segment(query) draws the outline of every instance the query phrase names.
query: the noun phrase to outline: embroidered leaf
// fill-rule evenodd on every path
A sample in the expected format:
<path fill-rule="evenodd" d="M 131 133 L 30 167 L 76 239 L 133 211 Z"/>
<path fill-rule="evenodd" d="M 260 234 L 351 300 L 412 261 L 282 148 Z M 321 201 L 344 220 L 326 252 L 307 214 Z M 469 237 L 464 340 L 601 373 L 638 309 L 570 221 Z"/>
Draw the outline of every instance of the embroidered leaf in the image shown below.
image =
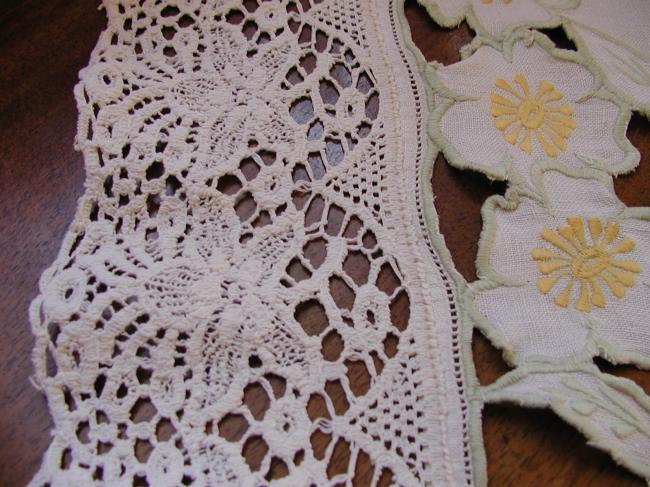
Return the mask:
<path fill-rule="evenodd" d="M 557 414 L 584 434 L 590 444 L 610 453 L 615 460 L 642 477 L 650 477 L 650 466 L 647 461 L 647 452 L 650 448 L 650 397 L 631 381 L 602 373 L 594 365 L 588 364 L 581 365 L 541 364 L 521 365 L 492 384 L 483 388 L 483 394 L 487 402 L 500 402 L 509 401 L 532 407 L 549 407 Z"/>

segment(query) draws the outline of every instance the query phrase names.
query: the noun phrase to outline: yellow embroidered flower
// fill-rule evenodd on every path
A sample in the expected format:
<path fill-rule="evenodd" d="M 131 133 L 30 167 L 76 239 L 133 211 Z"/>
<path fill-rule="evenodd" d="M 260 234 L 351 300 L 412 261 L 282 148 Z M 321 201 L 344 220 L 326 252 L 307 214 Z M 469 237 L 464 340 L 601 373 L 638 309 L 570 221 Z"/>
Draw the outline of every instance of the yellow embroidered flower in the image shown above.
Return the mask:
<path fill-rule="evenodd" d="M 491 93 L 491 114 L 494 119 L 495 127 L 502 132 L 506 141 L 513 145 L 517 145 L 523 151 L 528 154 L 532 154 L 532 134 L 534 133 L 538 142 L 549 157 L 556 157 L 559 152 L 566 149 L 566 142 L 576 127 L 576 123 L 573 118 L 574 110 L 567 104 L 556 104 L 563 98 L 563 94 L 556 90 L 550 82 L 542 80 L 536 95 L 532 96 L 528 84 L 523 74 L 517 74 L 514 79 L 520 90 L 516 89 L 503 79 L 496 79 L 495 86 L 512 97 L 507 97 L 497 93 Z"/>
<path fill-rule="evenodd" d="M 589 218 L 587 222 L 591 243 L 585 234 L 584 219 L 577 218 L 567 218 L 568 226 L 559 228 L 555 231 L 546 228 L 541 231 L 541 238 L 555 247 L 553 251 L 543 248 L 532 249 L 532 257 L 537 263 L 538 269 L 544 275 L 538 281 L 538 290 L 547 295 L 559 280 L 567 278 L 568 282 L 564 290 L 556 296 L 554 301 L 558 306 L 567 307 L 574 287 L 578 283 L 580 287 L 575 308 L 586 313 L 591 312 L 591 305 L 602 308 L 606 306 L 605 298 L 601 288 L 602 281 L 610 288 L 615 297 L 620 299 L 624 297 L 627 288 L 635 285 L 635 274 L 640 273 L 641 267 L 637 262 L 630 260 L 617 260 L 616 254 L 630 253 L 635 247 L 635 241 L 629 238 L 623 238 L 617 245 L 610 247 L 612 243 L 619 235 L 620 229 L 617 223 L 610 221 L 604 226 L 599 218 Z"/>

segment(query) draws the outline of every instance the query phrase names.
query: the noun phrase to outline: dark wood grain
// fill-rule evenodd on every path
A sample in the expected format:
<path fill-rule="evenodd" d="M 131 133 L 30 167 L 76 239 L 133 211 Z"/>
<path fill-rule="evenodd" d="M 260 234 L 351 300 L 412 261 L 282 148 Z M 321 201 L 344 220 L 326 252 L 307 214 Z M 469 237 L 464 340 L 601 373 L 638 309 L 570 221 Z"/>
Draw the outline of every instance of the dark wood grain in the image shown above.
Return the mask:
<path fill-rule="evenodd" d="M 49 441 L 51 424 L 43 396 L 30 385 L 32 341 L 27 314 L 29 302 L 36 294 L 39 275 L 54 260 L 66 228 L 73 216 L 77 199 L 83 190 L 82 157 L 72 150 L 77 115 L 72 91 L 79 69 L 87 64 L 90 52 L 105 22 L 104 13 L 97 10 L 95 2 L 84 0 L 4 0 L 0 6 L 0 229 L 1 308 L 0 365 L 0 486 L 24 486 L 36 471 Z M 507 406 L 486 409 L 484 427 L 490 486 L 641 486 L 641 481 L 615 465 L 607 456 L 585 445 L 584 438 L 547 411 L 533 411 Z M 503 184 L 492 183 L 477 173 L 456 171 L 439 158 L 432 179 L 441 226 L 459 271 L 468 279 L 473 279 L 476 244 L 481 225 L 479 209 L 486 196 L 504 191 Z M 427 58 L 447 63 L 458 61 L 458 49 L 472 37 L 466 25 L 453 30 L 441 30 L 410 0 L 406 8 L 415 41 Z M 617 179 L 616 190 L 625 203 L 636 206 L 650 204 L 649 178 L 650 126 L 647 120 L 635 116 L 628 133 L 645 158 L 633 174 Z M 484 383 L 492 382 L 508 369 L 486 340 L 477 335 L 474 348 L 479 378 Z M 647 392 L 650 388 L 649 374 L 630 367 L 614 367 L 600 361 L 602 369 L 637 381 Z M 263 398 L 252 389 L 245 401 L 263 408 Z M 358 479 L 367 478 L 372 468 L 360 465 Z M 341 448 L 334 463 L 347 463 L 345 448 Z M 313 404 L 313 414 L 321 414 L 322 406 Z M 255 445 L 250 448 L 252 457 L 256 456 Z M 335 339 L 327 347 L 337 348 Z"/>
<path fill-rule="evenodd" d="M 3 3 L 0 18 L 0 229 L 1 308 L 0 367 L 0 486 L 23 486 L 37 470 L 42 455 L 49 443 L 51 423 L 44 398 L 28 381 L 32 372 L 31 355 L 32 341 L 27 313 L 30 300 L 36 296 L 39 275 L 54 260 L 67 226 L 72 219 L 77 199 L 82 193 L 84 175 L 81 156 L 73 150 L 77 113 L 72 90 L 79 70 L 87 64 L 90 52 L 106 20 L 93 2 L 83 1 L 51 0 Z"/>

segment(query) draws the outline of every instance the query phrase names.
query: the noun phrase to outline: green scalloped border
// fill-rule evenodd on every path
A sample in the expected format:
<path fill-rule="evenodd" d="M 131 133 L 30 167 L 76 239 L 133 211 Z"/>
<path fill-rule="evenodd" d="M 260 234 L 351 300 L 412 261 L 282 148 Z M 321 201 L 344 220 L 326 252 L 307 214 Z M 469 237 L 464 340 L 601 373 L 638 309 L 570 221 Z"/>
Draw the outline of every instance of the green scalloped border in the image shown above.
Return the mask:
<path fill-rule="evenodd" d="M 613 177 L 632 171 L 637 167 L 640 157 L 637 150 L 626 137 L 626 131 L 633 110 L 639 110 L 631 98 L 622 96 L 607 82 L 602 70 L 596 67 L 593 59 L 580 53 L 557 49 L 551 41 L 541 33 L 516 31 L 521 28 L 551 28 L 562 25 L 580 51 L 586 49 L 577 38 L 562 22 L 541 24 L 520 24 L 499 40 L 489 37 L 476 28 L 476 19 L 471 15 L 456 19 L 444 18 L 436 8 L 432 0 L 417 0 L 425 7 L 432 18 L 444 26 L 455 27 L 466 17 L 470 25 L 477 33 L 477 37 L 461 51 L 463 60 L 482 45 L 489 45 L 502 51 L 506 56 L 516 40 L 526 36 L 530 36 L 551 54 L 584 65 L 594 75 L 594 89 L 590 95 L 611 101 L 620 107 L 619 116 L 615 125 L 614 138 L 626 155 L 616 171 L 608 171 L 597 161 L 584 161 L 585 168 L 570 169 L 553 160 L 539 160 L 533 166 L 540 175 L 533 174 L 533 180 L 541 178 L 541 170 L 544 165 L 550 170 L 560 171 L 577 178 L 596 178 L 607 182 L 613 190 Z M 439 228 L 437 215 L 433 202 L 433 191 L 429 184 L 421 184 L 422 202 L 429 236 L 457 289 L 461 335 L 462 359 L 468 391 L 470 443 L 475 483 L 480 487 L 487 486 L 487 471 L 481 420 L 482 408 L 489 398 L 486 394 L 487 389 L 479 385 L 475 371 L 471 347 L 473 328 L 478 328 L 496 346 L 502 350 L 505 360 L 516 365 L 516 358 L 504 337 L 486 323 L 476 319 L 477 312 L 472 303 L 470 286 L 456 270 Z M 435 95 L 450 98 L 449 102 L 467 99 L 442 86 L 435 74 L 435 63 L 428 64 L 411 38 L 410 30 L 400 1 L 400 20 L 407 46 L 415 57 L 425 84 L 430 116 L 428 131 L 430 142 L 427 147 L 427 156 L 421 168 L 421 181 L 427 181 L 431 178 L 439 146 L 448 145 L 434 134 L 439 120 L 435 117 L 441 108 L 434 103 Z M 614 362 L 645 361 L 644 357 L 636 357 L 593 339 L 582 355 L 564 360 L 520 364 L 494 384 L 515 380 L 532 367 L 550 371 L 592 369 L 588 361 L 598 354 Z M 516 173 L 510 173 L 506 159 L 499 165 L 503 168 L 501 173 L 492 174 L 480 169 L 490 178 L 507 180 L 510 185 L 505 197 L 495 196 L 486 200 L 481 212 L 485 223 L 481 235 L 477 266 L 479 274 L 484 271 L 483 260 L 489 264 L 489 259 L 481 249 L 494 237 L 494 225 L 490 225 L 489 205 L 503 204 L 516 206 L 520 196 L 543 201 L 543 196 L 521 180 Z M 615 448 L 583 419 L 557 405 L 550 404 L 551 409 L 585 435 L 592 444 L 608 452 L 620 464 L 637 474 L 644 475 L 633 460 L 617 454 Z M 620 216 L 650 220 L 650 208 L 623 208 Z M 626 381 L 622 386 L 644 401 L 649 399 L 634 382 Z M 463 163 L 457 157 L 454 165 L 462 169 L 477 169 L 475 165 Z M 512 401 L 525 405 L 529 398 L 513 397 Z M 646 115 L 650 116 L 650 106 L 646 108 Z M 575 0 L 576 7 L 581 0 Z"/>
<path fill-rule="evenodd" d="M 536 21 L 524 21 L 508 24 L 507 28 L 499 32 L 494 35 L 489 33 L 481 24 L 475 12 L 470 0 L 466 0 L 466 4 L 464 8 L 460 13 L 458 17 L 447 17 L 442 13 L 435 0 L 417 0 L 426 10 L 431 18 L 443 27 L 456 27 L 465 20 L 470 27 L 479 37 L 486 38 L 490 38 L 498 40 L 507 37 L 510 33 L 522 28 L 551 29 L 562 25 L 562 17 L 558 12 L 561 10 L 577 8 L 582 0 L 572 0 L 570 6 L 564 7 L 560 9 L 555 7 L 543 5 L 543 1 L 534 1 L 549 12 L 549 19 Z"/>
<path fill-rule="evenodd" d="M 619 111 L 613 132 L 614 141 L 623 152 L 623 158 L 613 167 L 598 159 L 593 159 L 578 155 L 576 157 L 584 163 L 588 164 L 614 175 L 626 174 L 634 170 L 640 161 L 640 153 L 627 138 L 626 133 L 632 114 L 631 106 L 621 101 L 604 89 L 604 80 L 599 71 L 595 71 L 583 57 L 572 51 L 557 49 L 548 37 L 538 32 L 525 30 L 516 32 L 504 40 L 500 46 L 492 41 L 478 38 L 465 47 L 464 58 L 468 57 L 482 47 L 489 46 L 501 52 L 508 61 L 512 61 L 512 49 L 517 42 L 534 42 L 546 51 L 552 58 L 577 64 L 589 71 L 594 78 L 591 90 L 580 100 L 597 99 L 607 101 L 617 106 Z M 428 72 L 433 77 L 431 81 L 435 92 L 444 98 L 432 111 L 432 122 L 429 127 L 429 133 L 435 144 L 440 147 L 449 163 L 462 170 L 468 169 L 480 171 L 490 179 L 501 180 L 508 180 L 512 178 L 508 154 L 494 167 L 465 159 L 445 136 L 440 129 L 440 123 L 449 108 L 456 103 L 475 99 L 454 92 L 448 88 L 437 78 L 436 69 L 431 68 Z"/>
<path fill-rule="evenodd" d="M 561 404 L 551 396 L 521 395 L 507 391 L 508 387 L 534 374 L 585 373 L 628 396 L 642 407 L 650 411 L 650 399 L 640 387 L 631 380 L 610 375 L 602 372 L 593 364 L 566 361 L 552 364 L 532 363 L 522 365 L 503 376 L 489 386 L 481 387 L 481 394 L 486 402 L 514 402 L 521 406 L 536 408 L 550 408 L 562 419 L 582 433 L 588 440 L 589 444 L 606 452 L 619 464 L 636 474 L 646 479 L 650 479 L 650 464 L 643 464 L 634 459 L 628 458 L 618 452 L 615 444 L 610 441 L 595 428 L 581 415 Z"/>
<path fill-rule="evenodd" d="M 551 18 L 547 21 L 523 21 L 510 24 L 507 28 L 495 34 L 490 34 L 480 23 L 469 0 L 467 0 L 466 6 L 457 17 L 447 17 L 440 10 L 437 4 L 437 0 L 417 0 L 426 10 L 430 17 L 441 26 L 451 28 L 456 27 L 465 20 L 481 41 L 493 45 L 503 40 L 522 29 L 550 29 L 562 27 L 566 35 L 575 45 L 579 52 L 588 63 L 593 72 L 597 72 L 602 76 L 604 85 L 617 99 L 626 103 L 635 111 L 639 112 L 650 119 L 650 103 L 639 103 L 633 98 L 610 82 L 604 71 L 595 60 L 586 42 L 581 37 L 574 26 L 572 21 L 562 14 L 562 12 L 577 9 L 581 4 L 582 0 L 572 0 L 564 7 L 555 7 L 551 5 L 544 5 L 544 0 L 535 0 L 538 4 L 549 11 Z"/>
<path fill-rule="evenodd" d="M 504 286 L 512 287 L 524 284 L 501 275 L 492 268 L 490 262 L 497 230 L 496 209 L 512 211 L 518 208 L 521 197 L 535 200 L 550 211 L 551 203 L 545 189 L 544 176 L 545 172 L 558 172 L 571 179 L 589 179 L 602 182 L 612 194 L 612 199 L 617 202 L 620 210 L 617 218 L 632 218 L 650 221 L 650 207 L 627 208 L 616 196 L 612 177 L 601 171 L 589 168 L 571 169 L 556 163 L 546 161 L 533 167 L 533 181 L 537 190 L 533 193 L 524 187 L 512 186 L 504 196 L 494 195 L 486 200 L 481 210 L 484 225 L 479 239 L 476 263 L 478 279 L 467 285 L 463 291 L 462 302 L 472 320 L 487 338 L 497 347 L 502 350 L 504 359 L 511 365 L 521 365 L 526 362 L 535 361 L 542 363 L 552 363 L 558 360 L 543 356 L 529 356 L 525 362 L 516 355 L 507 339 L 490 325 L 488 321 L 476 308 L 473 303 L 473 298 L 476 293 Z M 591 360 L 595 356 L 599 355 L 615 363 L 630 363 L 644 369 L 650 369 L 650 358 L 635 352 L 626 352 L 596 336 L 590 336 L 582 353 L 572 358 L 569 362 L 576 364 Z"/>

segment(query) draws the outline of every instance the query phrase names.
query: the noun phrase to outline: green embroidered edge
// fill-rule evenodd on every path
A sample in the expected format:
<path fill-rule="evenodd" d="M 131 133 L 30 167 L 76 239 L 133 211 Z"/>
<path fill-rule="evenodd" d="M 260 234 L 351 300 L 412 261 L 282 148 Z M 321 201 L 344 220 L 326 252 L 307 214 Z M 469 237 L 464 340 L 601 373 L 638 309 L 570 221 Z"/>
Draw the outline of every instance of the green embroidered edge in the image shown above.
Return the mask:
<path fill-rule="evenodd" d="M 544 5 L 544 2 L 539 0 L 535 2 L 548 11 L 549 18 L 545 20 L 516 22 L 510 24 L 504 29 L 498 33 L 492 34 L 485 29 L 479 20 L 470 1 L 466 0 L 465 8 L 461 9 L 457 17 L 448 17 L 444 15 L 440 9 L 436 0 L 418 0 L 433 20 L 442 26 L 451 28 L 456 27 L 465 20 L 473 31 L 481 38 L 498 40 L 507 37 L 510 33 L 518 30 L 522 28 L 551 29 L 562 25 L 563 20 L 561 16 L 558 12 L 561 10 L 577 8 L 582 0 L 570 0 L 566 7 L 556 8 L 549 5 Z"/>
<path fill-rule="evenodd" d="M 602 76 L 604 85 L 615 97 L 629 105 L 633 110 L 638 112 L 650 119 L 650 102 L 642 103 L 618 88 L 610 82 L 604 70 L 599 67 L 586 42 L 581 37 L 573 25 L 578 23 L 567 18 L 562 12 L 577 9 L 581 4 L 581 0 L 567 0 L 566 5 L 559 7 L 551 5 L 544 5 L 544 0 L 537 0 L 537 3 L 549 12 L 550 18 L 546 21 L 525 21 L 509 24 L 508 27 L 497 33 L 491 34 L 482 26 L 468 0 L 466 4 L 457 17 L 447 17 L 440 10 L 437 4 L 439 0 L 417 0 L 424 7 L 431 18 L 441 26 L 451 28 L 456 27 L 465 20 L 476 34 L 476 38 L 487 44 L 493 45 L 503 40 L 522 29 L 550 29 L 562 27 L 568 39 L 570 39 L 587 62 L 592 71 L 597 72 Z M 634 49 L 630 45 L 624 44 L 627 49 Z"/>
<path fill-rule="evenodd" d="M 507 362 L 516 365 L 518 361 L 505 338 L 481 319 L 472 302 L 472 291 L 461 275 L 457 272 L 439 229 L 437 214 L 433 205 L 433 191 L 429 184 L 422 184 L 423 207 L 429 235 L 445 266 L 456 284 L 462 337 L 462 358 L 468 388 L 470 411 L 470 439 L 475 483 L 481 487 L 487 484 L 486 456 L 482 439 L 481 414 L 483 404 L 492 398 L 486 392 L 498 384 L 513 383 L 534 368 L 539 371 L 582 370 L 595 372 L 606 381 L 624 381 L 622 387 L 644 402 L 649 400 L 644 392 L 633 382 L 604 375 L 590 362 L 597 353 L 614 363 L 645 362 L 646 358 L 633 353 L 627 353 L 603 342 L 588 339 L 586 348 L 580 355 L 561 360 L 531 362 L 521 363 L 491 386 L 483 387 L 478 384 L 471 351 L 471 338 L 474 327 L 479 329 L 502 351 Z M 586 67 L 594 77 L 594 88 L 590 95 L 611 101 L 619 107 L 619 115 L 614 130 L 614 137 L 626 156 L 614 172 L 610 166 L 608 175 L 601 161 L 582 159 L 586 167 L 572 170 L 552 160 L 536 161 L 538 176 L 533 175 L 533 179 L 541 179 L 541 170 L 544 164 L 549 169 L 571 174 L 579 178 L 595 178 L 607 183 L 613 193 L 613 181 L 610 175 L 616 176 L 634 170 L 640 158 L 636 149 L 626 137 L 626 131 L 633 110 L 639 109 L 630 97 L 621 96 L 606 80 L 605 75 L 591 57 L 555 48 L 552 42 L 541 33 L 526 33 L 559 57 L 565 57 Z M 401 5 L 401 21 L 408 47 L 416 58 L 425 83 L 431 116 L 428 129 L 430 141 L 427 157 L 421 171 L 421 181 L 430 181 L 439 145 L 434 136 L 438 122 L 433 116 L 436 110 L 446 110 L 443 104 L 470 98 L 455 94 L 437 82 L 434 63 L 428 64 L 413 42 Z M 509 170 L 509 160 L 503 160 L 496 174 L 489 175 L 510 181 L 505 197 L 495 196 L 487 200 L 481 210 L 485 224 L 481 236 L 482 243 L 494 239 L 495 225 L 490 225 L 489 206 L 517 207 L 518 199 L 524 196 L 542 202 L 544 196 L 520 180 L 517 174 Z M 433 18 L 443 26 L 452 27 L 458 25 L 465 17 L 478 36 L 460 52 L 464 59 L 480 46 L 489 45 L 506 52 L 522 34 L 513 28 L 499 40 L 485 35 L 485 31 L 476 28 L 476 17 L 471 14 L 454 19 L 442 17 L 433 0 L 418 0 Z M 615 446 L 609 444 L 585 421 L 557 404 L 550 404 L 551 409 L 585 435 L 590 443 L 608 452 L 620 464 L 640 475 L 645 475 L 634 461 L 617 454 Z M 650 208 L 627 208 L 623 206 L 619 217 L 650 220 Z M 550 28 L 563 25 L 568 36 L 583 51 L 587 50 L 574 32 L 570 32 L 562 22 L 549 24 L 522 24 L 517 27 Z M 549 406 L 548 402 L 532 403 L 530 398 L 517 396 L 509 399 L 520 404 L 538 407 Z M 477 259 L 477 268 L 481 267 L 480 260 L 490 263 L 482 244 Z M 470 164 L 455 164 L 462 169 L 478 169 Z M 434 102 L 436 95 L 448 98 L 436 106 Z M 575 0 L 575 6 L 579 6 L 580 0 Z M 479 276 L 488 267 L 479 270 Z"/>
<path fill-rule="evenodd" d="M 515 353 L 508 339 L 491 326 L 488 320 L 475 308 L 473 296 L 480 292 L 505 286 L 510 287 L 520 286 L 527 283 L 517 281 L 497 273 L 490 264 L 497 231 L 496 210 L 514 211 L 518 208 L 521 198 L 527 198 L 538 202 L 550 213 L 552 209 L 552 204 L 545 189 L 544 176 L 546 172 L 557 172 L 573 179 L 589 179 L 601 182 L 610 192 L 619 209 L 616 219 L 626 219 L 631 218 L 650 221 L 650 208 L 644 207 L 627 208 L 616 195 L 612 177 L 601 171 L 589 168 L 572 169 L 552 161 L 546 161 L 533 166 L 532 177 L 536 192 L 524 186 L 511 186 L 504 196 L 494 195 L 487 199 L 481 209 L 483 227 L 479 240 L 476 263 L 478 280 L 468 284 L 463 290 L 463 305 L 474 323 L 491 342 L 503 352 L 503 356 L 508 364 L 518 366 L 531 361 L 543 363 L 555 363 L 558 359 L 545 356 L 528 356 L 525 361 Z M 567 363 L 578 364 L 591 361 L 597 354 L 614 363 L 631 363 L 641 368 L 650 369 L 650 358 L 639 353 L 625 351 L 590 333 L 587 339 L 585 348 L 580 354 L 564 359 Z"/>
<path fill-rule="evenodd" d="M 578 430 L 587 438 L 590 445 L 605 451 L 619 464 L 625 467 L 634 473 L 650 481 L 650 465 L 620 454 L 614 443 L 609 440 L 582 415 L 563 404 L 546 391 L 539 394 L 522 395 L 507 391 L 508 387 L 534 374 L 586 373 L 610 387 L 629 397 L 650 412 L 650 399 L 640 387 L 631 380 L 610 375 L 602 372 L 593 364 L 566 362 L 557 362 L 553 364 L 530 363 L 522 365 L 507 374 L 488 386 L 481 387 L 481 394 L 486 402 L 513 402 L 525 407 L 540 408 L 548 407 L 564 420 Z"/>
<path fill-rule="evenodd" d="M 464 48 L 464 58 L 468 57 L 481 47 L 489 46 L 501 52 L 508 61 L 512 61 L 512 49 L 517 42 L 535 43 L 546 51 L 553 58 L 578 64 L 590 72 L 594 79 L 591 89 L 581 100 L 585 100 L 593 98 L 611 102 L 618 107 L 619 112 L 614 126 L 613 137 L 616 144 L 623 152 L 623 158 L 614 166 L 607 164 L 604 160 L 578 155 L 575 156 L 585 164 L 600 169 L 614 175 L 619 175 L 631 172 L 636 168 L 640 160 L 640 153 L 627 138 L 626 133 L 632 114 L 631 107 L 603 88 L 604 82 L 601 72 L 593 69 L 585 59 L 576 52 L 557 49 L 548 37 L 538 32 L 526 30 L 515 32 L 500 43 L 478 38 Z M 436 69 L 432 67 L 428 72 L 432 73 L 432 84 L 435 92 L 444 98 L 433 111 L 433 120 L 429 127 L 430 136 L 443 153 L 450 164 L 462 170 L 468 169 L 480 171 L 490 179 L 507 180 L 518 178 L 512 173 L 508 154 L 493 167 L 478 162 L 465 159 L 445 136 L 440 129 L 440 123 L 449 108 L 456 103 L 475 99 L 455 92 L 445 86 L 436 76 Z"/>
<path fill-rule="evenodd" d="M 483 405 L 483 400 L 478 394 L 479 383 L 476 375 L 472 352 L 472 334 L 473 328 L 464 316 L 465 312 L 461 304 L 460 291 L 466 284 L 465 279 L 457 271 L 443 237 L 439 230 L 438 218 L 433 202 L 434 195 L 430 183 L 436 157 L 439 152 L 430 139 L 420 171 L 420 182 L 421 200 L 428 236 L 438 255 L 443 265 L 455 284 L 455 295 L 458 306 L 458 322 L 460 329 L 461 358 L 467 394 L 469 445 L 470 449 L 474 484 L 478 487 L 485 487 L 487 483 L 487 465 L 483 439 L 482 424 L 481 420 Z M 430 113 L 434 104 L 434 93 L 431 86 L 427 63 L 420 51 L 412 40 L 410 28 L 404 10 L 404 1 L 397 2 L 400 24 L 405 45 L 409 49 L 416 60 L 417 65 L 425 85 L 425 95 Z M 430 120 L 425 120 L 425 124 L 430 125 Z"/>
<path fill-rule="evenodd" d="M 575 23 L 563 17 L 561 24 L 566 34 L 567 38 L 571 40 L 582 54 L 591 68 L 595 71 L 599 73 L 603 80 L 605 87 L 615 96 L 629 105 L 633 110 L 637 111 L 650 120 L 650 102 L 646 103 L 641 103 L 636 100 L 625 92 L 616 87 L 614 84 L 610 82 L 603 69 L 599 65 L 592 55 L 587 43 L 581 38 L 573 24 Z"/>

